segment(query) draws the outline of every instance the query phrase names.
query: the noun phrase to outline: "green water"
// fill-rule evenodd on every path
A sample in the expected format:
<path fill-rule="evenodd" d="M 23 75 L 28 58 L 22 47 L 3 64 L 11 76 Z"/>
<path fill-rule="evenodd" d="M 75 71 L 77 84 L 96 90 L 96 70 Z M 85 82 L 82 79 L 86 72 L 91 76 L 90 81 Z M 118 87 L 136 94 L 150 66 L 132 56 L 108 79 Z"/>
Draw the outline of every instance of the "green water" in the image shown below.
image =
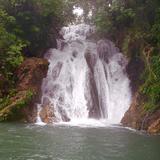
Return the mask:
<path fill-rule="evenodd" d="M 160 136 L 151 136 L 144 134 L 132 131 L 122 128 L 114 128 L 110 127 L 106 128 L 87 128 L 60 126 L 37 126 L 33 125 L 11 124 L 0 124 L 0 160 L 160 160 Z"/>

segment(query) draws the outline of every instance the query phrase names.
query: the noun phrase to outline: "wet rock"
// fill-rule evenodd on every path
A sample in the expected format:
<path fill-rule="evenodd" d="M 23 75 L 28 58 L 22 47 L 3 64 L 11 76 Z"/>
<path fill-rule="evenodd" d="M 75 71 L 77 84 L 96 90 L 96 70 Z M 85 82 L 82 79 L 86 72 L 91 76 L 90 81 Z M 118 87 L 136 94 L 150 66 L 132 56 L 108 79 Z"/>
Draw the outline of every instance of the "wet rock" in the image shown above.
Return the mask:
<path fill-rule="evenodd" d="M 96 84 L 93 73 L 90 72 L 89 75 L 89 89 L 91 97 L 92 102 L 90 106 L 89 103 L 87 104 L 89 111 L 89 116 L 90 118 L 94 118 L 98 119 L 101 118 L 100 107 L 99 102 L 99 98 L 98 91 L 96 85 Z"/>
<path fill-rule="evenodd" d="M 90 51 L 86 51 L 85 56 L 85 57 L 87 64 L 93 74 L 94 71 L 94 67 L 96 64 L 98 58 L 96 54 L 90 53 Z"/>
<path fill-rule="evenodd" d="M 160 133 L 160 118 L 158 119 L 150 125 L 147 131 L 152 134 Z"/>
<path fill-rule="evenodd" d="M 144 104 L 145 100 L 143 96 L 137 93 L 136 93 L 134 97 L 131 105 L 129 109 L 125 114 L 121 122 L 125 127 L 130 127 L 139 130 L 144 130 L 150 133 L 151 134 L 160 133 L 160 110 L 158 110 L 151 112 L 145 110 L 144 108 Z"/>
<path fill-rule="evenodd" d="M 62 116 L 62 120 L 65 122 L 69 122 L 70 120 L 70 118 L 65 114 L 60 115 Z"/>
<path fill-rule="evenodd" d="M 137 93 L 133 98 L 132 103 L 129 109 L 125 114 L 121 122 L 124 126 L 129 127 L 136 129 L 141 130 L 143 118 L 145 117 L 145 112 L 143 108 L 141 106 L 140 108 L 141 102 L 140 103 L 141 99 L 141 98 L 139 94 Z"/>
<path fill-rule="evenodd" d="M 53 118 L 55 117 L 54 112 L 54 108 L 49 105 L 45 105 L 47 106 L 43 106 L 42 109 L 39 114 L 42 121 L 45 123 L 50 124 L 48 123 L 53 123 Z"/>
<path fill-rule="evenodd" d="M 99 40 L 97 44 L 97 51 L 100 59 L 103 59 L 107 64 L 108 62 L 110 57 L 119 52 L 117 48 L 116 46 L 115 48 L 115 44 L 111 41 L 106 39 L 104 40 Z"/>
<path fill-rule="evenodd" d="M 137 57 L 132 57 L 134 58 L 131 58 L 126 68 L 126 71 L 131 82 L 131 85 L 132 93 L 135 93 L 138 89 L 138 87 L 142 84 L 141 75 L 143 73 L 145 68 L 144 63 L 141 59 Z"/>
<path fill-rule="evenodd" d="M 75 59 L 78 55 L 78 52 L 75 50 L 75 52 L 74 50 L 72 54 L 73 56 Z"/>
<path fill-rule="evenodd" d="M 89 93 L 86 94 L 87 100 L 92 100 L 90 101 L 92 102 L 88 101 L 88 103 L 87 104 L 89 112 L 89 117 L 91 118 L 95 118 L 99 119 L 101 117 L 100 110 L 98 94 L 98 91 L 96 85 L 94 74 L 94 66 L 96 65 L 97 59 L 97 55 L 93 54 L 88 51 L 89 52 L 86 52 L 85 56 L 88 67 L 89 67 L 88 78 L 87 83 L 88 81 L 88 86 L 86 86 Z M 92 97 L 87 97 L 89 95 Z"/>
<path fill-rule="evenodd" d="M 52 76 L 53 80 L 56 80 L 58 78 L 63 65 L 63 63 L 62 62 L 58 62 L 54 68 L 53 68 L 52 72 Z"/>
<path fill-rule="evenodd" d="M 61 115 L 61 117 L 62 121 L 67 122 L 71 121 L 70 120 L 70 119 L 67 114 L 65 110 L 63 110 L 59 105 L 59 112 Z"/>
<path fill-rule="evenodd" d="M 48 97 L 43 97 L 42 102 L 43 105 L 45 106 L 50 104 L 50 101 Z"/>

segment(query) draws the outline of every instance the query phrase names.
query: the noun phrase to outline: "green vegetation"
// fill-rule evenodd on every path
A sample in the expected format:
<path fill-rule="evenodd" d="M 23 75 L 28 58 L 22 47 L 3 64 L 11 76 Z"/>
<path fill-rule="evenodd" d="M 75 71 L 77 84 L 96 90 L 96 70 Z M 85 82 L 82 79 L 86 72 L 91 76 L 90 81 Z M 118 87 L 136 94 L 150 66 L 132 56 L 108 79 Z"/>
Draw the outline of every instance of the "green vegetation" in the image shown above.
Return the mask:
<path fill-rule="evenodd" d="M 23 58 L 21 52 L 23 48 L 24 46 L 25 48 L 25 43 L 23 43 L 23 41 L 17 37 L 16 36 L 16 35 L 8 31 L 8 27 L 14 24 L 15 23 L 15 19 L 13 16 L 9 16 L 5 10 L 0 9 L 0 35 L 1 33 L 0 40 L 0 74 L 4 75 L 8 80 L 11 77 L 14 70 L 23 60 Z"/>
<path fill-rule="evenodd" d="M 15 81 L 17 78 L 14 73 L 16 69 L 23 61 L 25 56 L 41 56 L 45 51 L 47 49 L 51 47 L 56 47 L 56 39 L 59 35 L 58 34 L 61 27 L 65 24 L 68 19 L 65 18 L 66 13 L 64 12 L 67 4 L 61 0 L 4 0 L 0 0 L 0 60 L 0 97 L 6 96 L 9 92 L 10 89 L 14 88 Z M 1 82 L 5 80 L 5 83 Z"/>
<path fill-rule="evenodd" d="M 108 36 L 108 34 L 112 34 L 109 36 L 113 36 L 115 35 L 114 32 L 121 32 L 125 30 L 133 24 L 133 19 L 134 21 L 135 14 L 132 8 L 123 8 L 125 7 L 117 2 L 119 1 L 117 1 L 110 7 L 108 6 L 104 8 L 101 10 L 97 11 L 96 17 L 95 18 L 95 22 L 97 26 L 97 30 L 102 33 L 104 34 L 102 35 Z"/>
<path fill-rule="evenodd" d="M 96 25 L 99 34 L 109 38 L 116 42 L 118 38 L 119 40 L 118 45 L 127 56 L 131 59 L 136 57 L 140 59 L 145 63 L 145 67 L 144 72 L 142 75 L 143 84 L 140 88 L 140 92 L 144 95 L 146 101 L 144 106 L 147 111 L 152 111 L 160 108 L 160 1 L 158 0 L 111 0 L 105 5 L 101 6 L 97 11 L 94 21 Z M 108 3 L 112 4 L 109 7 Z"/>
<path fill-rule="evenodd" d="M 17 120 L 21 120 L 19 119 L 23 118 L 23 113 L 21 112 L 23 108 L 27 106 L 30 102 L 32 98 L 34 95 L 34 93 L 30 90 L 26 90 L 28 91 L 22 91 L 18 93 L 14 96 L 13 97 L 9 96 L 6 98 L 0 99 L 0 122 L 4 121 Z"/>

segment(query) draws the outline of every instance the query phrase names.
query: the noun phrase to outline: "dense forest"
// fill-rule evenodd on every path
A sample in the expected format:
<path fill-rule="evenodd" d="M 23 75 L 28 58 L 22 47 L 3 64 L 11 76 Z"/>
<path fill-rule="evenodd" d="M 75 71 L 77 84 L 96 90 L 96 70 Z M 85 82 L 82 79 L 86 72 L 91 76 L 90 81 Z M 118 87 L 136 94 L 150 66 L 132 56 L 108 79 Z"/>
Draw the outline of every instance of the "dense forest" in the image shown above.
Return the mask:
<path fill-rule="evenodd" d="M 128 71 L 132 70 L 133 74 L 128 74 L 132 82 L 132 89 L 134 93 L 138 91 L 143 97 L 144 101 L 143 106 L 146 112 L 151 112 L 160 109 L 160 4 L 159 0 L 102 0 L 98 1 L 84 0 L 67 0 L 69 1 L 58 0 L 0 0 L 0 80 L 0 109 L 5 108 L 7 105 L 9 100 L 16 92 L 15 84 L 18 78 L 15 71 L 24 60 L 28 57 L 42 57 L 46 50 L 50 48 L 57 48 L 56 39 L 60 37 L 59 32 L 62 27 L 72 22 L 74 16 L 72 12 L 74 5 L 83 8 L 86 22 L 96 25 L 97 35 L 101 38 L 107 38 L 112 40 L 120 48 L 122 53 L 128 57 L 131 67 L 128 67 Z M 90 11 L 92 11 L 92 19 L 88 20 L 87 16 Z"/>

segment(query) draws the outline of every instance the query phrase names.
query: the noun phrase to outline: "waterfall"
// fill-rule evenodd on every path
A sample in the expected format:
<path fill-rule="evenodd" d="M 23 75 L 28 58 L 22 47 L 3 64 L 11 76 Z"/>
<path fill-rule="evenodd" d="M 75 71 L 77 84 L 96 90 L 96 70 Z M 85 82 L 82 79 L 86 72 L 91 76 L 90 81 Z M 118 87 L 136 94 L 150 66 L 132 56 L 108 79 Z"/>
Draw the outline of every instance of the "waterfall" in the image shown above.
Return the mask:
<path fill-rule="evenodd" d="M 90 35 L 94 32 L 94 27 L 84 24 L 80 24 L 76 25 L 71 25 L 68 27 L 64 27 L 61 32 L 65 40 L 58 40 L 58 49 L 51 49 L 46 53 L 45 57 L 50 63 L 47 77 L 43 81 L 42 88 L 41 109 L 39 114 L 42 120 L 47 123 L 61 122 L 65 122 L 77 120 L 78 121 L 94 119 L 100 120 L 103 119 L 111 123 L 119 123 L 121 120 L 124 114 L 128 109 L 130 105 L 131 99 L 131 92 L 129 84 L 130 82 L 127 76 L 126 71 L 127 60 L 122 53 L 119 52 L 118 48 L 115 47 L 114 43 L 108 40 L 100 40 L 97 42 L 89 39 Z"/>

